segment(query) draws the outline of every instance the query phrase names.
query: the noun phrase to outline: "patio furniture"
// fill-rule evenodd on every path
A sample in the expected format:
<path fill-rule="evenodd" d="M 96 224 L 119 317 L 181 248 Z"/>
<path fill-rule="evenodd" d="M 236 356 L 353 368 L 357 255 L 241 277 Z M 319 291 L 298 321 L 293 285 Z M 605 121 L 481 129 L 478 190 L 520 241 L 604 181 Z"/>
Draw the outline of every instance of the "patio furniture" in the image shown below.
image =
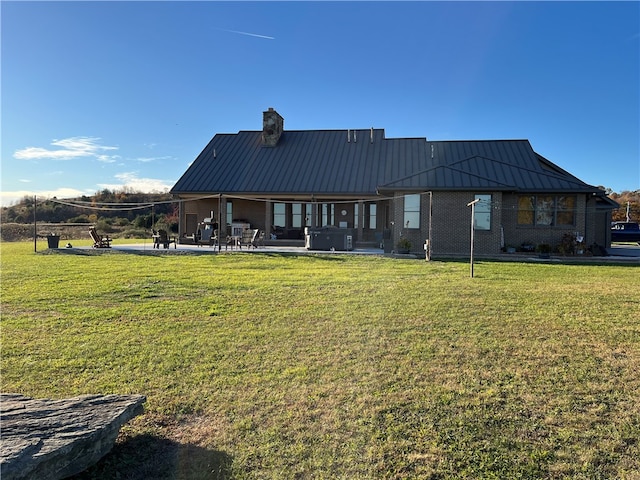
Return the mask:
<path fill-rule="evenodd" d="M 232 235 L 227 235 L 226 237 L 226 241 L 225 250 L 228 250 L 229 246 L 231 246 L 232 250 L 236 247 L 241 247 L 241 238 L 240 236 Z"/>
<path fill-rule="evenodd" d="M 91 227 L 89 230 L 90 235 L 94 243 L 92 248 L 111 248 L 111 238 L 106 235 L 103 236 L 97 233 L 95 227 Z"/>
<path fill-rule="evenodd" d="M 258 229 L 245 229 L 242 233 L 239 244 L 240 250 L 243 245 L 256 248 L 256 244 L 259 231 Z"/>
<path fill-rule="evenodd" d="M 218 237 L 218 229 L 211 231 L 203 230 L 199 230 L 200 235 L 197 235 L 196 238 L 197 238 L 195 243 L 199 246 L 205 245 L 209 245 L 211 247 L 218 245 L 219 238 Z"/>
<path fill-rule="evenodd" d="M 177 240 L 175 236 L 170 236 L 166 230 L 161 229 L 156 232 L 154 232 L 152 236 L 153 240 L 153 248 L 157 248 L 159 249 L 161 245 L 167 250 L 172 242 L 177 250 Z"/>
<path fill-rule="evenodd" d="M 194 241 L 198 246 L 205 245 L 214 246 L 218 244 L 218 224 L 213 217 L 206 217 L 204 221 L 198 224 L 198 228 L 196 233 L 194 236 Z"/>

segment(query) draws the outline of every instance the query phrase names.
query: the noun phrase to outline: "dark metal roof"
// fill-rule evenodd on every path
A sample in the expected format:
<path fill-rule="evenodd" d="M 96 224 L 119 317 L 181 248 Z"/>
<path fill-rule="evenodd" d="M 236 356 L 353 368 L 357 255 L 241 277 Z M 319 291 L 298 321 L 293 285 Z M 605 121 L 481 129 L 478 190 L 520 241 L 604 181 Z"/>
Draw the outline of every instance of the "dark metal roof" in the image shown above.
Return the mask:
<path fill-rule="evenodd" d="M 472 190 L 530 191 L 567 191 L 598 192 L 597 188 L 586 184 L 551 162 L 535 153 L 527 140 L 444 141 L 431 142 L 423 138 L 386 139 L 382 129 L 367 130 L 337 130 L 285 131 L 275 147 L 262 146 L 261 131 L 242 131 L 235 134 L 217 134 L 204 149 L 174 186 L 170 193 L 233 194 L 272 195 L 276 194 L 323 195 L 373 195 L 380 191 Z"/>

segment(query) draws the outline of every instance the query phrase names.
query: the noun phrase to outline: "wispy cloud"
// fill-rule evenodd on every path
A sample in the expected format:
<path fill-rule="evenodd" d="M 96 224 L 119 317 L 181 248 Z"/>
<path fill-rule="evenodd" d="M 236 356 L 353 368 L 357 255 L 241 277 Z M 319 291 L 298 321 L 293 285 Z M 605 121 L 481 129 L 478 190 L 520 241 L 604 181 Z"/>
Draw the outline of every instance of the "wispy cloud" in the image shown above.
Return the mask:
<path fill-rule="evenodd" d="M 247 32 L 234 30 L 224 29 L 218 29 L 218 30 L 226 32 L 232 33 L 249 36 L 259 38 L 267 39 L 271 40 L 275 40 L 275 37 L 264 35 Z"/>
<path fill-rule="evenodd" d="M 119 181 L 118 183 L 104 184 L 99 184 L 99 188 L 119 191 L 125 188 L 146 193 L 163 192 L 169 191 L 175 182 L 158 179 L 148 178 L 139 178 L 136 172 L 123 172 L 114 176 Z"/>
<path fill-rule="evenodd" d="M 136 158 L 136 161 L 143 163 L 147 163 L 164 160 L 170 159 L 174 158 L 170 156 L 161 156 L 159 157 L 140 157 Z"/>
<path fill-rule="evenodd" d="M 120 157 L 106 153 L 111 151 L 118 150 L 118 147 L 102 145 L 98 142 L 102 139 L 95 137 L 89 137 L 79 136 L 59 140 L 54 139 L 50 145 L 57 148 L 27 147 L 23 149 L 15 151 L 13 157 L 20 160 L 69 160 L 88 157 L 95 158 L 102 162 L 113 163 Z"/>

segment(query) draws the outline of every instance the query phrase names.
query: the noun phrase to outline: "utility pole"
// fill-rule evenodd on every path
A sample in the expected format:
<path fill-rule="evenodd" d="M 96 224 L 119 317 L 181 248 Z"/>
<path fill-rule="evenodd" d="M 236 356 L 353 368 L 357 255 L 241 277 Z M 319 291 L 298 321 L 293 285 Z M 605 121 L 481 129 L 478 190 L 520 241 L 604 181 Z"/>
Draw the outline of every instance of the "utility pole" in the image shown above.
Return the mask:
<path fill-rule="evenodd" d="M 627 203 L 626 216 L 626 221 L 627 223 L 630 222 L 630 202 Z"/>
<path fill-rule="evenodd" d="M 36 215 L 37 203 L 37 195 L 34 195 L 34 246 L 34 252 L 38 253 L 37 252 L 37 219 Z"/>
<path fill-rule="evenodd" d="M 478 198 L 471 202 L 466 205 L 471 207 L 471 230 L 470 253 L 470 277 L 473 278 L 474 276 L 473 253 L 474 253 L 474 235 L 475 227 L 474 223 L 475 215 L 475 205 L 481 200 Z"/>

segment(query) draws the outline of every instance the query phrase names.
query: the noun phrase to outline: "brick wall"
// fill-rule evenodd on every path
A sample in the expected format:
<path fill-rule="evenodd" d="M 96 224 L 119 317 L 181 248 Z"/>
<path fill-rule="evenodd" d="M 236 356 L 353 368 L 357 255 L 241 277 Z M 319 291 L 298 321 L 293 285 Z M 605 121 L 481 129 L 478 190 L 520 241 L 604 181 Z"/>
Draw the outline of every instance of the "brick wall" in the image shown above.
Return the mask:
<path fill-rule="evenodd" d="M 471 220 L 472 208 L 466 205 L 474 200 L 476 192 L 433 192 L 432 246 L 432 255 L 453 254 L 466 254 L 470 252 L 471 230 Z M 502 213 L 500 207 L 502 194 L 498 192 L 492 192 L 491 230 L 476 230 L 474 236 L 474 252 L 487 254 L 498 253 L 501 247 L 501 233 L 500 229 L 502 218 Z"/>
<path fill-rule="evenodd" d="M 423 253 L 423 245 L 429 237 L 429 216 L 431 203 L 431 255 L 467 255 L 470 249 L 471 208 L 466 205 L 474 200 L 476 192 L 433 192 L 431 196 L 426 192 L 421 195 L 420 228 L 404 228 L 404 195 L 397 193 L 389 203 L 389 209 L 392 234 L 393 250 L 401 237 L 407 237 L 412 244 L 412 252 Z M 519 247 L 523 243 L 539 244 L 548 243 L 553 247 L 559 244 L 564 234 L 578 232 L 585 236 L 585 242 L 588 246 L 595 241 L 603 245 L 602 223 L 606 223 L 606 215 L 595 210 L 595 201 L 578 194 L 576 205 L 576 225 L 566 227 L 517 225 L 518 195 L 492 192 L 491 228 L 487 231 L 475 230 L 474 252 L 481 254 L 494 254 L 500 252 L 504 233 L 504 245 Z M 271 204 L 260 201 L 230 199 L 233 203 L 233 217 L 246 219 L 255 228 L 269 230 L 271 221 Z M 218 219 L 218 198 L 209 198 L 181 204 L 181 229 L 184 225 L 186 213 L 196 214 L 200 223 L 213 209 Z M 382 231 L 386 222 L 386 205 L 379 204 L 378 215 L 378 230 Z M 223 196 L 221 211 L 223 222 L 226 222 L 226 200 Z"/>

